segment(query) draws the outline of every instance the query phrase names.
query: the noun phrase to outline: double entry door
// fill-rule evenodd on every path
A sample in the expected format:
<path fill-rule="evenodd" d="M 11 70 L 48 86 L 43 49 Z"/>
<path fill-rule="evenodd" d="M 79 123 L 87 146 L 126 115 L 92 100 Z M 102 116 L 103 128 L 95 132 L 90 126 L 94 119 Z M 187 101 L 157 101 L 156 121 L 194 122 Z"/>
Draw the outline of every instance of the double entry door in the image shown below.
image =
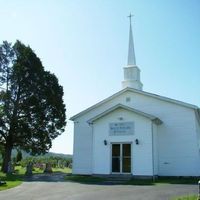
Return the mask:
<path fill-rule="evenodd" d="M 112 168 L 112 173 L 131 173 L 131 143 L 114 143 L 113 145 L 112 143 L 112 148 L 111 152 L 112 158 L 112 163 L 111 170 Z"/>

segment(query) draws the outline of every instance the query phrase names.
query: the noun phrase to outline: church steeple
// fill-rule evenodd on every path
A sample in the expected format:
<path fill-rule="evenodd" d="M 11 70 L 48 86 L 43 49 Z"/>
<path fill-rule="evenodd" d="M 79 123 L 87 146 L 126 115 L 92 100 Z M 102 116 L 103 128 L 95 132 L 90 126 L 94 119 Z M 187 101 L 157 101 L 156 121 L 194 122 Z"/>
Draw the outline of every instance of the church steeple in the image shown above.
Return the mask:
<path fill-rule="evenodd" d="M 131 17 L 134 16 L 130 14 L 128 17 L 130 18 L 130 24 L 129 37 L 128 54 L 128 62 L 126 67 L 124 67 L 124 81 L 122 81 L 122 87 L 124 88 L 128 87 L 140 90 L 142 90 L 143 85 L 140 80 L 140 69 L 137 67 L 136 62 L 134 47 L 134 44 L 132 30 Z"/>
<path fill-rule="evenodd" d="M 131 18 L 133 15 L 130 14 L 128 17 L 130 18 L 130 22 L 129 37 L 129 41 L 128 56 L 128 60 L 127 65 L 136 65 L 136 61 L 134 48 L 134 44 L 132 31 Z"/>

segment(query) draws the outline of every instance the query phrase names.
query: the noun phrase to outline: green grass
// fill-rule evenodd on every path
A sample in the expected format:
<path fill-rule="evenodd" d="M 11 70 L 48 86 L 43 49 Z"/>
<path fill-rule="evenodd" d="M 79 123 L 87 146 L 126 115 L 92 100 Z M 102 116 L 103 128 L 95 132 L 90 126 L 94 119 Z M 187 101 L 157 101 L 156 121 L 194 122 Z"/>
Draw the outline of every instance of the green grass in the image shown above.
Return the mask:
<path fill-rule="evenodd" d="M 16 166 L 15 169 L 15 173 L 17 174 L 24 175 L 26 170 L 27 169 L 20 166 Z"/>
<path fill-rule="evenodd" d="M 25 175 L 26 169 L 26 167 L 16 166 L 15 168 L 15 172 L 16 174 Z M 33 174 L 43 173 L 43 170 L 42 170 L 38 168 L 34 168 L 32 172 L 33 172 Z"/>
<path fill-rule="evenodd" d="M 105 178 L 96 177 L 90 176 L 84 175 L 86 176 L 80 175 L 69 175 L 65 177 L 66 182 L 67 181 L 71 181 L 81 183 L 90 184 L 94 184 L 101 183 L 105 181 Z"/>
<path fill-rule="evenodd" d="M 15 180 L 17 181 L 6 181 L 6 185 L 4 185 L 0 186 L 0 191 L 9 189 L 17 186 L 21 184 L 22 182 L 23 181 L 19 181 Z"/>
<path fill-rule="evenodd" d="M 53 170 L 52 168 L 53 172 L 58 172 L 69 173 L 67 174 L 72 173 L 72 169 L 68 168 L 53 168 Z"/>
<path fill-rule="evenodd" d="M 0 186 L 0 191 L 8 189 L 15 187 L 19 185 L 23 182 L 23 175 L 17 172 L 18 173 L 12 174 L 7 174 L 0 172 L 0 180 L 2 181 L 6 181 L 6 185 L 4 185 Z"/>
<path fill-rule="evenodd" d="M 38 174 L 43 173 L 44 170 L 43 170 L 39 168 L 34 168 L 32 172 L 34 173 L 32 174 Z"/>
<path fill-rule="evenodd" d="M 61 172 L 66 173 L 70 173 L 73 171 L 69 168 L 52 168 L 53 172 Z M 16 166 L 15 168 L 16 169 L 14 170 L 20 174 L 24 175 L 26 170 L 27 169 L 20 166 Z M 38 168 L 34 168 L 32 172 L 34 173 L 32 174 L 38 174 L 43 173 L 44 170 Z"/>
<path fill-rule="evenodd" d="M 197 200 L 197 196 L 193 195 L 194 196 L 186 196 L 173 198 L 172 200 Z"/>

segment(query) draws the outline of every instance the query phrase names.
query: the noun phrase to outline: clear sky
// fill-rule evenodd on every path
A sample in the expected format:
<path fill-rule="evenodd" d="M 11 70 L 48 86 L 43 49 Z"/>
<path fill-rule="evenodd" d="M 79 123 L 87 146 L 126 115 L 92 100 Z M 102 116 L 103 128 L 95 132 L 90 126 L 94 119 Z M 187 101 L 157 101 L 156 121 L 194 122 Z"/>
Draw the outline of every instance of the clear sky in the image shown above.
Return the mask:
<path fill-rule="evenodd" d="M 10 42 L 14 42 L 18 39 L 33 49 L 41 60 L 46 69 L 56 74 L 59 79 L 60 84 L 64 87 L 64 99 L 66 106 L 68 119 L 75 114 L 109 96 L 121 90 L 121 82 L 123 79 L 123 68 L 127 63 L 129 23 L 127 16 L 131 12 L 135 15 L 133 19 L 133 29 L 136 57 L 137 64 L 141 70 L 141 79 L 144 91 L 150 92 L 176 99 L 200 106 L 200 0 L 27 0 L 0 0 L 0 41 L 6 40 Z M 51 151 L 63 153 L 72 153 L 73 145 L 73 124 L 69 119 L 65 133 L 54 141 Z"/>

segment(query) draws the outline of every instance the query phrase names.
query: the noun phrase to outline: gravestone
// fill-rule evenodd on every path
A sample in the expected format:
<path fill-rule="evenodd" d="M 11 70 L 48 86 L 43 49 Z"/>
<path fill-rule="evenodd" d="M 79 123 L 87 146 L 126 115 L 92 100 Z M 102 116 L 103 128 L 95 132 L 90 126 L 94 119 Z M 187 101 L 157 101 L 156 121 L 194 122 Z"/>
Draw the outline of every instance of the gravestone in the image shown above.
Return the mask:
<path fill-rule="evenodd" d="M 61 160 L 58 160 L 58 168 L 61 168 L 62 164 Z"/>
<path fill-rule="evenodd" d="M 52 167 L 50 163 L 46 163 L 46 167 L 45 168 L 44 173 L 52 173 L 53 172 Z"/>
<path fill-rule="evenodd" d="M 33 165 L 33 163 L 29 162 L 27 166 L 26 165 L 26 170 L 25 175 L 30 176 L 32 175 Z"/>
<path fill-rule="evenodd" d="M 9 161 L 8 164 L 8 168 L 7 173 L 12 173 L 13 171 L 13 169 L 11 161 Z"/>
<path fill-rule="evenodd" d="M 0 186 L 6 185 L 6 182 L 5 181 L 1 181 L 0 179 Z"/>

